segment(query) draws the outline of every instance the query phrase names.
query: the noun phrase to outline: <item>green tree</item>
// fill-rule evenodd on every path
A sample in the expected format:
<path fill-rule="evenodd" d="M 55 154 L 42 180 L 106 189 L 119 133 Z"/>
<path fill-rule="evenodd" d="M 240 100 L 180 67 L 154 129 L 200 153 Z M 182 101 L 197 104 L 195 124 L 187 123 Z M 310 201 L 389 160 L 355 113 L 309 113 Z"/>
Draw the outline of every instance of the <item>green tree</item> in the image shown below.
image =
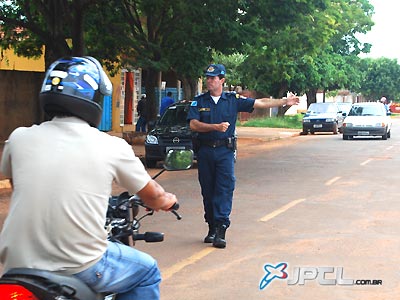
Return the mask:
<path fill-rule="evenodd" d="M 123 6 L 121 10 L 129 27 L 123 34 L 126 40 L 126 47 L 121 51 L 123 64 L 142 68 L 146 70 L 146 93 L 151 101 L 150 111 L 151 119 L 156 119 L 156 107 L 154 87 L 157 86 L 157 80 L 160 71 L 174 71 L 183 84 L 185 97 L 190 100 L 196 92 L 197 80 L 202 74 L 205 67 L 210 63 L 214 49 L 223 51 L 229 54 L 242 45 L 241 32 L 249 27 L 239 24 L 238 2 L 234 0 L 221 1 L 179 0 L 172 1 L 158 0 L 146 1 L 128 0 L 114 2 L 113 7 Z"/>
<path fill-rule="evenodd" d="M 150 109 L 152 116 L 156 118 L 155 95 L 154 89 L 158 84 L 159 71 L 173 70 L 183 82 L 189 98 L 194 96 L 197 79 L 211 59 L 212 49 L 221 49 L 228 54 L 242 44 L 240 31 L 247 26 L 239 25 L 237 1 L 230 0 L 222 2 L 192 0 L 194 1 L 180 0 L 175 1 L 155 0 L 116 0 L 112 1 L 100 0 L 55 0 L 51 1 L 37 0 L 14 0 L 0 3 L 0 22 L 4 36 L 0 45 L 2 49 L 12 48 L 20 55 L 30 57 L 39 57 L 45 48 L 46 67 L 57 58 L 67 55 L 92 55 L 104 62 L 109 70 L 114 71 L 121 67 L 143 68 L 147 72 L 146 91 L 152 101 Z"/>
<path fill-rule="evenodd" d="M 0 24 L 3 36 L 0 42 L 0 49 L 8 49 L 13 48 L 17 55 L 28 57 L 40 57 L 44 50 L 46 67 L 60 57 L 67 55 L 82 55 L 86 54 L 84 34 L 85 30 L 85 16 L 92 11 L 92 7 L 98 2 L 93 0 L 54 0 L 50 1 L 38 0 L 12 0 L 8 1 L 3 1 L 0 5 Z"/>
<path fill-rule="evenodd" d="M 255 48 L 253 44 L 247 49 L 248 57 L 241 70 L 247 74 L 246 81 L 252 88 L 280 98 L 288 90 L 307 94 L 310 102 L 315 102 L 317 90 L 334 88 L 345 85 L 354 79 L 354 71 L 348 65 L 360 51 L 368 51 L 368 45 L 361 45 L 354 35 L 358 32 L 365 32 L 370 29 L 372 24 L 371 17 L 372 8 L 367 0 L 349 1 L 344 0 L 326 1 L 295 1 L 285 0 L 278 3 L 274 1 L 265 1 L 251 14 L 260 16 L 260 22 L 265 28 L 259 27 L 260 36 Z M 284 10 L 276 9 L 276 5 L 283 5 Z M 280 26 L 283 22 L 284 26 Z"/>
<path fill-rule="evenodd" d="M 362 83 L 359 90 L 367 100 L 377 100 L 384 96 L 388 99 L 393 100 L 400 99 L 400 66 L 396 59 L 382 58 L 375 59 L 369 58 L 364 58 L 360 64 L 360 71 L 363 75 Z"/>

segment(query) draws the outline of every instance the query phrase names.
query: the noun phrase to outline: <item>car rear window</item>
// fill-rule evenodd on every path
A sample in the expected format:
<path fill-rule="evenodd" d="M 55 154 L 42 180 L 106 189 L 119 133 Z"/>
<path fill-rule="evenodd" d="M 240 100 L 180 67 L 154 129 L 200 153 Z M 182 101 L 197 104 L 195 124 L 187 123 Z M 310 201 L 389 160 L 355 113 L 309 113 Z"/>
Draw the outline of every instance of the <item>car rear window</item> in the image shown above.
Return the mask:
<path fill-rule="evenodd" d="M 309 106 L 308 111 L 308 112 L 315 113 L 336 113 L 337 111 L 337 106 L 333 105 L 335 104 L 323 103 L 313 103 Z"/>
<path fill-rule="evenodd" d="M 349 116 L 385 116 L 386 114 L 384 110 L 379 106 L 372 105 L 364 106 L 359 106 L 353 105 L 353 106 L 349 113 Z"/>

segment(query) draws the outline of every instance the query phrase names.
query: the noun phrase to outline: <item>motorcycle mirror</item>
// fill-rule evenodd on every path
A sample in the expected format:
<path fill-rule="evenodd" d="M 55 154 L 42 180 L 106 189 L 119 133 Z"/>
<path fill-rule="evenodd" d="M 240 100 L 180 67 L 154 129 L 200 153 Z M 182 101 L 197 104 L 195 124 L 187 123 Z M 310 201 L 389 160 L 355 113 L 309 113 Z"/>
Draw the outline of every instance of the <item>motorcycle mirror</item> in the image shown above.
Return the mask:
<path fill-rule="evenodd" d="M 169 171 L 184 170 L 190 169 L 193 163 L 193 155 L 194 155 L 192 150 L 181 150 L 171 149 L 173 150 L 169 150 L 165 158 L 164 163 L 164 169 Z"/>

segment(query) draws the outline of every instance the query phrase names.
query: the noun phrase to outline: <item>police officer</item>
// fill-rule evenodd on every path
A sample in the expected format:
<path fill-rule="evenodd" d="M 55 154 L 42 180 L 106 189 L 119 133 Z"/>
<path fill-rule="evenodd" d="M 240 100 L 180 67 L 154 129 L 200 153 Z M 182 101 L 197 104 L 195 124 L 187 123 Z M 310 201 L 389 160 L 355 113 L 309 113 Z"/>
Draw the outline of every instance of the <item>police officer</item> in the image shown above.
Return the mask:
<path fill-rule="evenodd" d="M 192 130 L 198 133 L 199 149 L 197 154 L 198 168 L 198 176 L 203 200 L 205 220 L 209 227 L 208 233 L 204 240 L 205 243 L 212 243 L 215 248 L 226 248 L 225 231 L 230 225 L 230 215 L 232 207 L 233 192 L 235 187 L 234 164 L 234 151 L 236 146 L 235 127 L 238 112 L 251 112 L 256 108 L 267 108 L 285 105 L 291 105 L 299 103 L 299 98 L 293 95 L 283 99 L 273 99 L 267 98 L 255 99 L 243 97 L 233 92 L 223 92 L 223 86 L 225 82 L 226 69 L 222 64 L 210 64 L 205 73 L 208 92 L 195 97 L 192 103 L 187 117 Z"/>

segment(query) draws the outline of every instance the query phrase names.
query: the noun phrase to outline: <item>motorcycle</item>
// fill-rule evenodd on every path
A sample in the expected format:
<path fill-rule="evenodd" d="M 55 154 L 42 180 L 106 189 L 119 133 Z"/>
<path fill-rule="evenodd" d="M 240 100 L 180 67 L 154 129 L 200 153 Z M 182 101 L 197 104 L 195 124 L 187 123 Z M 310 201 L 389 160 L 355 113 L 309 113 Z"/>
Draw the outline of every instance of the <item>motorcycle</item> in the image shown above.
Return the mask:
<path fill-rule="evenodd" d="M 55 272 L 43 270 L 24 268 L 9 269 L 0 279 L 0 299 L 4 300 L 110 300 L 115 299 L 116 295 L 111 293 L 105 294 L 98 294 L 77 278 L 69 275 L 62 275 Z M 153 215 L 155 211 L 145 205 L 137 195 L 131 195 L 127 192 L 124 192 L 119 195 L 110 197 L 105 226 L 110 241 L 122 243 L 130 246 L 134 245 L 136 241 L 143 240 L 147 242 L 160 242 L 164 240 L 164 234 L 160 232 L 149 232 L 141 233 L 139 232 L 141 221 L 145 218 Z M 165 171 L 187 170 L 192 166 L 193 160 L 193 154 L 192 150 L 170 150 L 167 154 L 164 161 L 163 169 L 151 178 L 155 179 Z M 177 212 L 179 206 L 177 202 L 170 210 L 179 221 L 182 217 Z M 140 210 L 144 210 L 144 214 L 140 215 Z"/>

